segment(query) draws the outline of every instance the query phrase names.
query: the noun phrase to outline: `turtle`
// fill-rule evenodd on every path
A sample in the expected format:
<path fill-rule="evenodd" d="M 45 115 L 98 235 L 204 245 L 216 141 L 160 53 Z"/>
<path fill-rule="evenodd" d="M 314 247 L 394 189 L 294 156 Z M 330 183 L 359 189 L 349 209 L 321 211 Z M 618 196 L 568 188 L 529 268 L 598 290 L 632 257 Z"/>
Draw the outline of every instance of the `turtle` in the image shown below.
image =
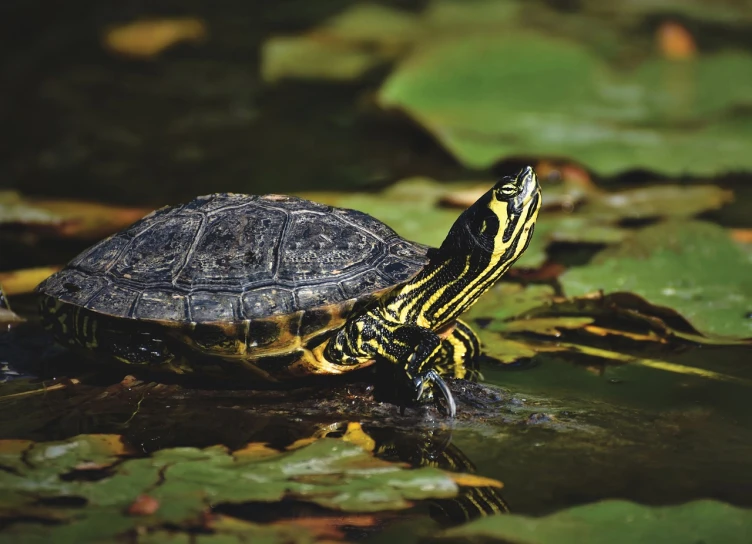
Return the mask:
<path fill-rule="evenodd" d="M 464 378 L 474 374 L 480 352 L 479 336 L 459 317 L 509 269 L 530 243 L 541 202 L 540 186 L 532 167 L 525 167 L 514 175 L 503 177 L 459 216 L 438 249 L 404 239 L 384 223 L 363 212 L 325 205 L 293 196 L 222 193 L 201 196 L 185 204 L 160 208 L 128 227 L 90 247 L 37 287 L 42 322 L 60 344 L 87 351 L 99 360 L 115 360 L 148 369 L 227 378 L 236 384 L 281 383 L 317 375 L 342 374 L 383 360 L 394 364 L 394 396 L 402 407 L 441 392 L 446 402 L 445 411 L 454 416 L 455 404 L 442 376 Z"/>

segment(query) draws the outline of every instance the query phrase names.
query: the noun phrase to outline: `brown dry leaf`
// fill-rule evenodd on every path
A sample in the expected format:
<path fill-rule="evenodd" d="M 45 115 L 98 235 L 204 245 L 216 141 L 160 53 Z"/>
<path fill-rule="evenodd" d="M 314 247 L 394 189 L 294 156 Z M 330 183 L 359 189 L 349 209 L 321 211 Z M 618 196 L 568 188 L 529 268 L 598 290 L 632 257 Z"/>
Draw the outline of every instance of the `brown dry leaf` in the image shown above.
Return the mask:
<path fill-rule="evenodd" d="M 134 448 L 125 441 L 122 435 L 114 434 L 94 434 L 86 436 L 87 443 L 93 451 L 97 451 L 100 455 L 115 456 L 130 456 L 138 453 Z"/>
<path fill-rule="evenodd" d="M 315 442 L 321 438 L 317 436 L 312 436 L 297 440 L 288 446 L 286 449 L 291 451 L 302 448 Z"/>
<path fill-rule="evenodd" d="M 18 455 L 24 452 L 34 444 L 34 441 L 30 440 L 16 439 L 0 439 L 0 455 Z"/>
<path fill-rule="evenodd" d="M 196 42 L 205 38 L 207 34 L 206 24 L 201 20 L 194 18 L 173 18 L 171 19 L 155 19 L 135 21 L 114 27 L 108 30 L 103 38 L 104 46 L 111 51 L 124 56 L 146 58 L 155 56 L 171 46 L 181 42 Z"/>
<path fill-rule="evenodd" d="M 566 182 L 579 187 L 589 192 L 597 192 L 601 191 L 594 184 L 588 171 L 577 165 L 569 163 L 563 163 L 547 160 L 543 160 L 538 162 L 535 169 L 541 179 L 554 178 L 559 178 Z"/>
<path fill-rule="evenodd" d="M 298 527 L 312 536 L 316 538 L 316 542 L 347 542 L 346 535 L 343 529 L 346 527 L 354 527 L 365 528 L 374 527 L 384 520 L 372 515 L 364 514 L 362 515 L 348 515 L 325 517 L 302 517 L 274 522 L 272 526 Z"/>
<path fill-rule="evenodd" d="M 694 58 L 697 53 L 697 48 L 694 39 L 687 29 L 678 23 L 671 21 L 666 21 L 657 29 L 656 38 L 660 52 L 668 59 L 680 60 Z"/>
<path fill-rule="evenodd" d="M 631 339 L 637 341 L 644 341 L 664 344 L 668 343 L 668 339 L 666 337 L 660 336 L 652 330 L 645 334 L 622 330 L 606 328 L 593 325 L 584 327 L 585 331 L 596 336 L 604 337 L 609 336 L 619 336 Z"/>
<path fill-rule="evenodd" d="M 34 200 L 30 202 L 35 206 L 51 212 L 62 218 L 62 222 L 53 229 L 58 236 L 83 239 L 97 239 L 116 232 L 142 218 L 153 210 L 150 208 L 124 207 L 92 202 L 69 200 Z"/>
<path fill-rule="evenodd" d="M 127 510 L 128 515 L 135 516 L 149 516 L 154 514 L 159 509 L 160 505 L 158 500 L 148 495 L 139 495 L 134 502 L 130 504 Z"/>
<path fill-rule="evenodd" d="M 752 229 L 731 229 L 730 233 L 733 240 L 737 242 L 746 243 L 752 243 Z"/>
<path fill-rule="evenodd" d="M 58 271 L 62 267 L 56 266 L 43 267 L 15 270 L 14 271 L 0 272 L 0 282 L 3 286 L 4 291 L 9 295 L 17 295 L 31 293 L 38 284 L 52 274 Z"/>
<path fill-rule="evenodd" d="M 264 443 L 254 443 L 252 442 L 240 449 L 231 453 L 237 459 L 241 458 L 244 459 L 258 459 L 278 455 L 280 452 Z"/>
<path fill-rule="evenodd" d="M 131 224 L 150 212 L 151 208 L 124 207 L 85 201 L 71 200 L 58 200 L 27 198 L 17 193 L 8 191 L 0 191 L 0 227 L 11 228 L 14 236 L 18 236 L 19 232 L 29 232 L 39 236 L 57 238 L 61 237 L 94 240 L 111 234 Z"/>

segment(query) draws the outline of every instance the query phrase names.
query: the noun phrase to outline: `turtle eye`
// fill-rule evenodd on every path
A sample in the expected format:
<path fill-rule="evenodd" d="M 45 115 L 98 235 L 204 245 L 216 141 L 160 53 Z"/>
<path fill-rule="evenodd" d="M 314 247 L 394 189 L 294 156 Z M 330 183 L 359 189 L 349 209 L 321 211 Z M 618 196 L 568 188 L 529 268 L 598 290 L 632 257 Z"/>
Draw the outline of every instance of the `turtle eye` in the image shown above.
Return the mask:
<path fill-rule="evenodd" d="M 500 186 L 496 188 L 495 193 L 496 191 L 497 196 L 503 199 L 508 199 L 517 195 L 520 191 L 520 187 L 514 183 L 510 182 Z"/>

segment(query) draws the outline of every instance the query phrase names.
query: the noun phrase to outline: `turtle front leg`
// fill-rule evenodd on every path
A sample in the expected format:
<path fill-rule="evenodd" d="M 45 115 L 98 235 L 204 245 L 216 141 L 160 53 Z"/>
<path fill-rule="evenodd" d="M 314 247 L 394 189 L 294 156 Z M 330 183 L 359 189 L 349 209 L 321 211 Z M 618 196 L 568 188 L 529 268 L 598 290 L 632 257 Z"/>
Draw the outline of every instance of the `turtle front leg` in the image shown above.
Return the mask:
<path fill-rule="evenodd" d="M 451 333 L 442 341 L 441 350 L 434 365 L 437 371 L 442 375 L 449 375 L 461 379 L 476 381 L 483 378 L 479 369 L 478 361 L 481 351 L 481 344 L 477 335 L 468 324 L 458 319 Z"/>
<path fill-rule="evenodd" d="M 385 359 L 394 364 L 397 371 L 393 379 L 393 399 L 402 406 L 414 403 L 422 397 L 427 385 L 435 386 L 447 400 L 447 411 L 454 416 L 454 403 L 449 390 L 434 367 L 434 363 L 441 357 L 443 342 L 440 336 L 433 331 L 413 324 L 400 324 L 379 319 L 367 314 L 359 319 L 349 322 L 329 341 L 324 353 L 326 360 L 334 364 L 352 366 L 377 358 Z"/>
<path fill-rule="evenodd" d="M 455 410 L 455 404 L 452 395 L 441 376 L 450 376 L 461 379 L 477 380 L 483 378 L 478 368 L 478 361 L 481 351 L 480 339 L 470 326 L 461 320 L 457 320 L 450 333 L 442 338 L 431 330 L 411 325 L 402 325 L 394 331 L 395 344 L 401 349 L 408 348 L 395 362 L 403 364 L 409 382 L 403 389 L 402 398 L 412 402 L 420 400 L 425 390 L 425 385 L 430 385 L 441 393 L 446 402 L 446 410 L 453 418 Z M 412 345 L 412 352 L 408 347 Z"/>

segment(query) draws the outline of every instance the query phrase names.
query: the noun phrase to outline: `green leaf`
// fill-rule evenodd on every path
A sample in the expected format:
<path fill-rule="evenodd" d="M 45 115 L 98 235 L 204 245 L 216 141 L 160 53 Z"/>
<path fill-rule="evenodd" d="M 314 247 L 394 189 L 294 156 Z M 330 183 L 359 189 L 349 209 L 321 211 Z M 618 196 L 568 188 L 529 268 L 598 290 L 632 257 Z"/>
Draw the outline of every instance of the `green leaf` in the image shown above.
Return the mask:
<path fill-rule="evenodd" d="M 600 193 L 591 197 L 586 203 L 577 210 L 577 217 L 585 216 L 589 219 L 620 221 L 626 219 L 645 219 L 663 217 L 675 217 L 680 218 L 691 217 L 707 211 L 718 209 L 733 199 L 732 192 L 713 185 L 676 185 L 666 184 L 609 193 Z"/>
<path fill-rule="evenodd" d="M 644 18 L 665 17 L 667 13 L 675 17 L 694 19 L 704 24 L 711 22 L 723 23 L 724 25 L 743 26 L 752 22 L 752 4 L 743 0 L 733 0 L 721 2 L 708 2 L 704 0 L 632 0 L 626 3 L 610 3 L 597 0 L 585 0 L 580 4 L 582 11 L 594 12 L 606 17 L 615 18 L 613 17 L 624 18 L 638 16 Z"/>
<path fill-rule="evenodd" d="M 605 249 L 596 256 L 590 265 L 571 269 L 559 277 L 567 296 L 576 296 L 600 290 L 607 292 L 631 292 L 642 296 L 651 303 L 675 309 L 701 332 L 738 337 L 752 337 L 752 320 L 748 316 L 752 309 L 752 264 L 723 228 L 709 223 L 697 221 L 671 221 L 642 229 L 620 246 Z"/>
<path fill-rule="evenodd" d="M 357 79 L 370 69 L 392 58 L 403 51 L 415 37 L 418 19 L 415 15 L 376 4 L 359 3 L 344 11 L 321 26 L 301 36 L 277 36 L 269 38 L 263 45 L 261 53 L 261 70 L 264 81 L 274 82 L 284 78 L 343 80 Z"/>
<path fill-rule="evenodd" d="M 519 515 L 510 515 L 487 517 L 444 532 L 436 541 L 457 542 L 466 539 L 480 539 L 511 544 L 601 544 L 632 544 L 638 542 L 669 544 L 701 543 L 706 544 L 740 544 L 749 542 L 752 531 L 752 511 L 711 500 L 697 501 L 675 506 L 659 507 L 644 506 L 627 501 L 610 500 L 572 508 L 538 518 Z"/>
<path fill-rule="evenodd" d="M 403 61 L 381 88 L 379 98 L 383 106 L 404 108 L 430 131 L 466 166 L 485 169 L 503 158 L 538 156 L 571 158 L 606 176 L 640 167 L 670 175 L 690 174 L 705 175 L 752 168 L 752 155 L 747 152 L 752 136 L 752 124 L 747 114 L 730 112 L 743 107 L 752 91 L 752 56 L 738 52 L 726 52 L 683 62 L 653 59 L 631 71 L 613 70 L 588 49 L 573 42 L 537 33 L 505 32 L 492 35 L 467 35 L 424 45 Z M 717 81 L 735 81 L 735 85 L 718 86 Z"/>
<path fill-rule="evenodd" d="M 273 453 L 266 450 L 264 455 L 231 455 L 223 446 L 201 449 L 184 447 L 161 450 L 149 457 L 129 459 L 121 462 L 125 449 L 118 435 L 84 435 L 62 442 L 32 444 L 24 441 L 0 442 L 0 485 L 4 492 L 0 505 L 0 516 L 11 519 L 18 517 L 54 521 L 52 525 L 18 524 L 9 528 L 16 539 L 52 538 L 58 541 L 76 541 L 77 534 L 92 539 L 109 539 L 135 527 L 200 526 L 212 505 L 221 503 L 274 502 L 289 498 L 344 512 L 370 512 L 409 508 L 412 500 L 452 498 L 458 494 L 456 476 L 433 467 L 412 469 L 375 458 L 372 453 L 350 442 L 325 438 L 291 451 Z M 65 498 L 85 499 L 85 506 L 44 506 Z M 132 510 L 140 501 L 151 505 L 150 511 Z M 86 470 L 98 470 L 96 478 L 80 477 Z"/>
<path fill-rule="evenodd" d="M 540 340 L 530 341 L 519 334 L 529 333 L 544 336 L 559 337 L 561 329 L 574 329 L 581 328 L 593 322 L 592 318 L 585 316 L 572 316 L 529 318 L 522 315 L 535 309 L 549 305 L 554 297 L 553 288 L 545 285 L 533 285 L 525 288 L 517 284 L 499 283 L 486 293 L 465 315 L 465 319 L 478 320 L 490 319 L 488 325 L 478 330 L 485 355 L 505 364 L 513 363 L 521 359 L 534 357 L 539 351 L 563 351 L 555 343 L 544 345 Z"/>

